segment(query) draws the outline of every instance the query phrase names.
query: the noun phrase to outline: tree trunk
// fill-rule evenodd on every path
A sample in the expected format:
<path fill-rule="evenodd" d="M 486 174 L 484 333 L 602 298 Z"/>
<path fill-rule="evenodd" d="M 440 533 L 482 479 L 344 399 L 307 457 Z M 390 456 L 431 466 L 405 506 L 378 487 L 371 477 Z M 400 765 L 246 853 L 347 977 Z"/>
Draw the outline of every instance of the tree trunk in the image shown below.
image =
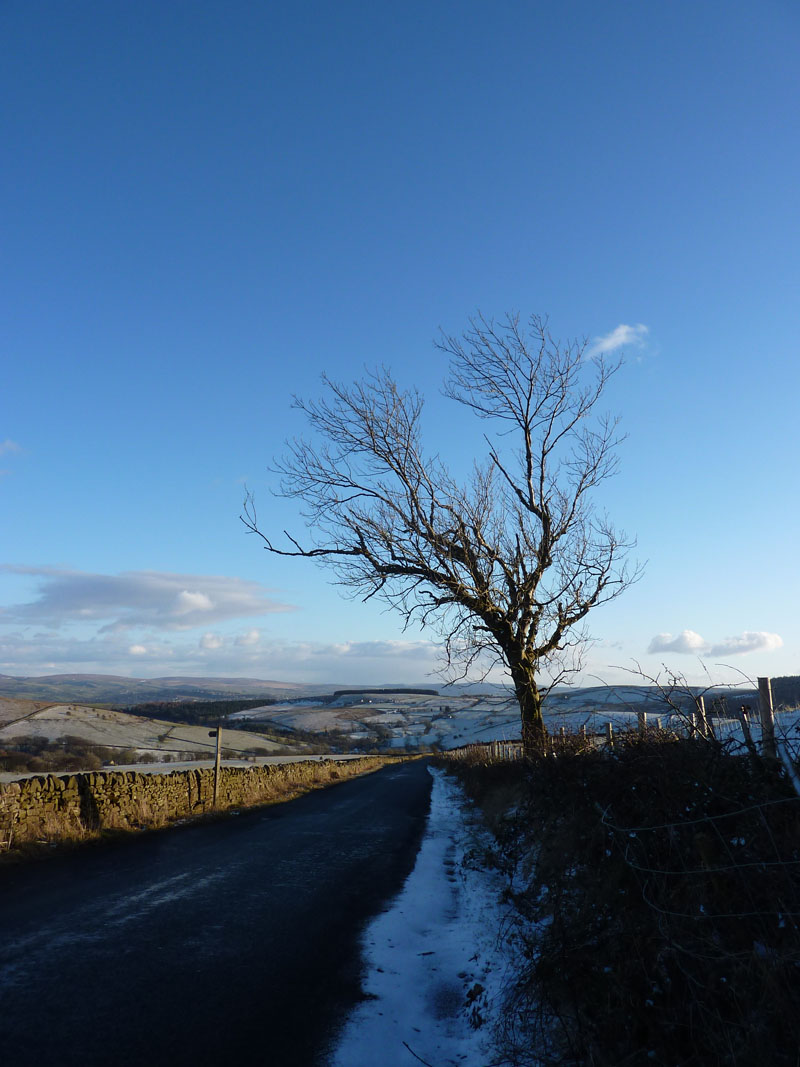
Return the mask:
<path fill-rule="evenodd" d="M 524 661 L 511 665 L 511 673 L 520 710 L 523 748 L 527 755 L 543 755 L 545 750 L 546 733 L 542 713 L 543 699 L 537 685 L 533 667 Z"/>

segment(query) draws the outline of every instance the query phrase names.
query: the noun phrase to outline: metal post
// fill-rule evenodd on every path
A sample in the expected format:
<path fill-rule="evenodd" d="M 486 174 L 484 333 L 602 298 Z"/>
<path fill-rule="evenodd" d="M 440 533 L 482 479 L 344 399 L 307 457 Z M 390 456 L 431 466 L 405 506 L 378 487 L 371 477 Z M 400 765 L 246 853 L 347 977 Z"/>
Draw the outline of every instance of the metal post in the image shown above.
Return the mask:
<path fill-rule="evenodd" d="M 771 758 L 777 758 L 775 735 L 773 700 L 770 677 L 759 678 L 758 682 L 760 713 L 762 736 L 762 755 Z"/>

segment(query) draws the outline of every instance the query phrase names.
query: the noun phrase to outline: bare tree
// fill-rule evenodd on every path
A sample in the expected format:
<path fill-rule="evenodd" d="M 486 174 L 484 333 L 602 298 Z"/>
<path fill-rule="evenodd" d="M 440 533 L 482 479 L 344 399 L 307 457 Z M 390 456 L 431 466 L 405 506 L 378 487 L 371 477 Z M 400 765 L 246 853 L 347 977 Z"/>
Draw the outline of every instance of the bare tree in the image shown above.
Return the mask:
<path fill-rule="evenodd" d="M 380 369 L 349 387 L 323 378 L 328 393 L 319 401 L 294 400 L 314 431 L 313 440 L 295 440 L 273 470 L 281 475 L 280 495 L 301 500 L 311 542 L 306 544 L 284 531 L 287 541 L 281 548 L 259 526 L 253 497 L 247 493 L 242 520 L 272 554 L 312 558 L 331 566 L 340 584 L 365 600 L 376 596 L 395 608 L 406 621 L 433 627 L 442 638 L 447 667 L 461 666 L 464 676 L 478 665 L 484 672 L 500 660 L 510 674 L 520 708 L 523 738 L 529 749 L 540 748 L 545 736 L 541 704 L 554 683 L 578 668 L 587 637 L 583 620 L 591 609 L 618 596 L 638 575 L 624 564 L 630 544 L 590 502 L 591 491 L 616 470 L 617 422 L 594 411 L 609 379 L 620 365 L 586 358 L 585 345 L 554 342 L 545 319 L 534 315 L 526 325 L 513 313 L 498 322 L 478 316 L 461 337 L 442 335 L 437 347 L 451 358 L 444 393 L 496 429 L 494 437 L 484 435 L 486 452 L 463 483 L 454 478 L 438 456 L 424 456 L 421 441 L 422 398 L 416 390 L 401 392 L 387 369 Z"/>

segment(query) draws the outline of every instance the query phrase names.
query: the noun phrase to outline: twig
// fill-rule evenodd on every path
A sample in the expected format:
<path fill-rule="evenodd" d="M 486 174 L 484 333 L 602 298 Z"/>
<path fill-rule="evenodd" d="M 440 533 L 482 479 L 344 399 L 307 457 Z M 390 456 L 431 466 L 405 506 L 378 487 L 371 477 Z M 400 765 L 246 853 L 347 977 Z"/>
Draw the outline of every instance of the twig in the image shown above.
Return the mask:
<path fill-rule="evenodd" d="M 434 1067 L 429 1062 L 423 1059 L 416 1053 L 410 1047 L 407 1042 L 403 1041 L 402 1043 L 413 1056 L 421 1063 L 425 1065 L 425 1067 Z"/>

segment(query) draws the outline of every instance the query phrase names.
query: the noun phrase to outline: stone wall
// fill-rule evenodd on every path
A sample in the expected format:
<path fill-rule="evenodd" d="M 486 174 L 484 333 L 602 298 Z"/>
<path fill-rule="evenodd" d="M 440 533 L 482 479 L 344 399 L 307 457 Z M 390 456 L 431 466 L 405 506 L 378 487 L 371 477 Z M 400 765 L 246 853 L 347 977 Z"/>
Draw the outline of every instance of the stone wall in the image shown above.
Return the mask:
<path fill-rule="evenodd" d="M 95 772 L 26 778 L 0 787 L 0 848 L 8 849 L 27 842 L 96 836 L 104 830 L 129 830 L 163 826 L 176 820 L 214 811 L 214 770 L 206 768 L 161 774 L 144 774 L 137 772 Z M 221 767 L 217 810 L 269 803 L 336 780 L 374 770 L 388 762 L 384 757 L 366 757 L 347 761 L 320 760 L 243 768 Z"/>

